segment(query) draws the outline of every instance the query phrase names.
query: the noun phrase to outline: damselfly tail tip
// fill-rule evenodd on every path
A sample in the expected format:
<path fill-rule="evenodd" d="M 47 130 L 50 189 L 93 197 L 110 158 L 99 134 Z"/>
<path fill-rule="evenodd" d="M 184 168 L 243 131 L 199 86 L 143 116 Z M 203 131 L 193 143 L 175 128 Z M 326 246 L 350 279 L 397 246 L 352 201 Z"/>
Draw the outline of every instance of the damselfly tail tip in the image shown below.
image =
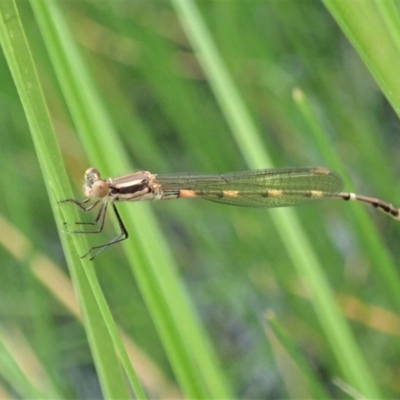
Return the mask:
<path fill-rule="evenodd" d="M 400 219 L 400 208 L 398 208 L 394 206 L 391 204 L 390 203 L 388 207 L 377 206 L 378 209 L 383 213 L 390 216 L 394 219 L 399 221 Z"/>
<path fill-rule="evenodd" d="M 392 204 L 379 199 L 353 193 L 347 192 L 347 193 L 343 192 L 338 195 L 343 199 L 347 201 L 354 201 L 363 202 L 369 204 L 383 213 L 397 220 L 400 220 L 400 208 L 393 206 Z"/>

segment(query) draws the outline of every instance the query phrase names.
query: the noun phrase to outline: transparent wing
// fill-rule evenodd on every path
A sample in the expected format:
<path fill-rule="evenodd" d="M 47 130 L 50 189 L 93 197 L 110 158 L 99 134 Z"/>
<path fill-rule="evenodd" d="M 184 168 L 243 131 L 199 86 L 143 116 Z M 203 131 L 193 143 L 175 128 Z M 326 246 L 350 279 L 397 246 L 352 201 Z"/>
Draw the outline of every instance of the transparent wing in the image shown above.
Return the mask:
<path fill-rule="evenodd" d="M 238 172 L 215 175 L 187 174 L 167 175 L 159 175 L 156 179 L 162 186 L 164 192 L 179 192 L 179 190 L 192 190 L 196 195 L 205 199 L 221 203 L 241 206 L 256 207 L 279 207 L 296 205 L 320 199 L 333 197 L 343 189 L 343 181 L 338 174 L 328 169 L 320 167 L 307 167 L 301 168 L 274 169 Z"/>

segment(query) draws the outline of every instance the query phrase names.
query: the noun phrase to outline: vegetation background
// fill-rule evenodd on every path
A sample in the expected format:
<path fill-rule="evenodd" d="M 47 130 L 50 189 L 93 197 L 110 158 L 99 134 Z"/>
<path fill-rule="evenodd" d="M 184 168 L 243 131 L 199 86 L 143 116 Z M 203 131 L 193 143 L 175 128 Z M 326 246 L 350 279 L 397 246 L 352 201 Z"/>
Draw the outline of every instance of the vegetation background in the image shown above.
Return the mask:
<path fill-rule="evenodd" d="M 2 397 L 49 398 L 112 398 L 129 396 L 160 398 L 196 397 L 295 398 L 400 397 L 399 288 L 400 227 L 396 221 L 362 205 L 330 200 L 292 209 L 243 209 L 199 200 L 117 205 L 131 234 L 128 240 L 107 250 L 93 262 L 78 258 L 89 246 L 105 242 L 116 233 L 109 218 L 104 233 L 85 239 L 59 233 L 64 221 L 73 229 L 73 220 L 94 217 L 79 214 L 69 205 L 58 205 L 56 201 L 70 196 L 64 167 L 74 186 L 73 197 L 80 199 L 83 171 L 94 164 L 106 178 L 144 169 L 156 173 L 195 172 L 215 173 L 256 168 L 322 165 L 339 171 L 347 184 L 345 189 L 399 203 L 400 146 L 398 116 L 400 92 L 392 77 L 398 70 L 399 30 L 397 3 L 367 0 L 350 2 L 280 1 L 142 1 L 110 0 L 53 2 L 18 0 L 16 4 L 55 132 L 34 128 L 33 116 L 47 120 L 47 114 L 39 111 L 40 99 L 27 109 L 20 87 L 36 86 L 34 80 L 15 81 L 19 71 L 35 72 L 28 62 L 11 64 L 12 56 L 30 57 L 22 42 L 11 51 L 12 29 L 19 19 L 9 17 L 4 1 L 0 6 L 2 22 L 1 40 L 5 55 L 0 63 L 0 176 L 2 191 L 0 205 L 0 393 Z M 114 320 L 124 342 L 119 342 Z"/>

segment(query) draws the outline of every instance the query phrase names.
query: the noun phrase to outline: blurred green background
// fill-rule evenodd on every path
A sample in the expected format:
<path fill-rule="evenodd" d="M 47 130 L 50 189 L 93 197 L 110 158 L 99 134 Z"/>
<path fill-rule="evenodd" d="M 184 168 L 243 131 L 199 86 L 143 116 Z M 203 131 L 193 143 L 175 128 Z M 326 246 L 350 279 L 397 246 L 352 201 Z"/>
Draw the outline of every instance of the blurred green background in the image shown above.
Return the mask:
<path fill-rule="evenodd" d="M 197 1 L 201 15 L 253 121 L 276 167 L 319 165 L 340 170 L 347 182 L 346 189 L 399 204 L 400 137 L 398 119 L 360 58 L 325 7 L 316 1 L 208 1 Z M 312 380 L 328 398 L 346 398 L 346 380 L 333 354 L 342 351 L 327 339 L 300 275 L 270 217 L 279 210 L 236 208 L 198 200 L 150 203 L 175 261 L 182 288 L 190 297 L 230 392 L 238 398 L 302 398 L 311 394 L 301 375 L 308 369 Z M 101 170 L 104 178 L 143 169 L 156 173 L 193 172 L 219 173 L 250 168 L 214 93 L 172 5 L 166 1 L 61 1 L 60 8 L 103 102 L 130 159 L 131 170 Z M 4 57 L 0 65 L 0 165 L 1 193 L 0 344 L 0 394 L 23 397 L 34 386 L 43 393 L 50 387 L 64 398 L 99 398 L 102 394 L 84 328 L 67 304 L 74 299 L 68 283 L 56 273 L 68 271 L 43 179 L 19 97 Z M 385 397 L 400 397 L 400 360 L 398 302 L 388 284 L 388 269 L 398 280 L 400 227 L 394 220 L 361 204 L 327 201 L 296 208 L 296 212 L 326 278 L 378 388 Z M 169 398 L 178 396 L 180 385 L 120 245 L 115 245 L 95 260 L 95 270 L 114 318 L 142 355 L 134 355 L 143 369 L 138 374 L 150 397 Z M 84 171 L 90 164 L 58 82 L 29 2 L 16 2 L 39 75 L 64 162 L 78 199 L 82 198 L 81 187 Z M 91 245 L 105 242 L 116 233 L 108 219 L 104 233 L 89 238 Z M 293 97 L 293 90 L 301 90 L 311 111 L 311 123 Z M 137 204 L 120 204 L 121 215 L 142 212 Z M 125 247 L 135 244 L 136 232 L 131 232 Z M 157 251 L 158 242 L 149 236 L 148 244 Z M 137 268 L 146 269 L 145 259 Z"/>

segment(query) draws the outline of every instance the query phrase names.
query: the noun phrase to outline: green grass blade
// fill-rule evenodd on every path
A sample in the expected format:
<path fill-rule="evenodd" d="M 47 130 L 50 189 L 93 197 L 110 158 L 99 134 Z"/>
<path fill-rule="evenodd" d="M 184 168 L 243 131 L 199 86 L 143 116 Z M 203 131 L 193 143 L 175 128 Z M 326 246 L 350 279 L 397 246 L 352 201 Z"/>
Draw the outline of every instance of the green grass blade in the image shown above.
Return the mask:
<path fill-rule="evenodd" d="M 393 302 L 400 308 L 400 294 L 398 288 L 397 269 L 395 263 L 381 238 L 368 215 L 366 207 L 355 207 L 352 211 L 353 220 L 357 225 L 358 236 L 365 251 L 368 256 L 380 268 L 376 268 L 377 278 L 387 290 Z M 334 152 L 332 144 L 329 140 L 328 136 L 324 134 L 323 128 L 319 122 L 307 98 L 297 90 L 294 96 L 296 102 L 302 115 L 306 122 L 311 137 L 316 143 L 321 154 L 323 154 L 329 165 L 343 177 L 347 176 L 340 158 L 338 154 Z M 346 191 L 354 190 L 349 179 L 345 179 L 345 183 Z"/>
<path fill-rule="evenodd" d="M 11 1 L 0 3 L 0 34 L 3 50 L 5 54 L 27 117 L 36 151 L 58 226 L 62 227 L 62 220 L 57 202 L 58 199 L 67 197 L 67 184 L 60 182 L 67 182 L 66 176 L 61 163 L 61 158 L 58 146 L 56 142 L 36 72 L 15 3 Z M 72 257 L 68 250 L 67 240 L 63 239 L 75 283 L 88 324 L 88 335 L 99 372 L 102 378 L 103 390 L 110 397 L 122 397 L 127 395 L 122 377 L 117 368 L 112 367 L 114 372 L 104 374 L 104 366 L 111 364 L 119 365 L 107 330 L 101 328 L 103 319 L 85 273 L 76 257 Z"/>
<path fill-rule="evenodd" d="M 266 335 L 273 349 L 278 364 L 280 364 L 281 373 L 285 382 L 287 382 L 287 391 L 291 394 L 290 398 L 298 397 L 303 398 L 328 399 L 329 397 L 325 391 L 320 385 L 307 361 L 278 323 L 273 315 L 266 315 L 265 329 Z M 293 374 L 295 377 L 293 380 Z"/>
<path fill-rule="evenodd" d="M 173 266 L 174 262 L 169 250 L 150 211 L 146 205 L 138 204 L 134 214 L 121 211 L 126 227 L 135 240 L 124 244 L 124 248 L 147 305 L 160 334 L 173 369 L 182 389 L 188 397 L 228 397 L 229 390 L 226 388 L 206 336 L 199 325 L 189 299 L 183 290 Z M 38 21 L 61 86 L 87 154 L 99 170 L 116 174 L 129 171 L 131 167 L 121 142 L 93 85 L 89 74 L 72 39 L 57 3 L 53 2 L 38 1 L 33 3 Z M 157 243 L 156 250 L 153 243 Z"/>
<path fill-rule="evenodd" d="M 294 212 L 290 210 L 277 210 L 271 214 L 278 232 L 294 265 L 298 270 L 299 276 L 305 276 L 311 296 L 311 300 L 338 363 L 349 381 L 368 397 L 377 397 L 378 391 L 357 347 L 356 342 L 339 311 L 323 272 L 323 266 L 313 249 Z M 175 0 L 173 3 L 185 28 L 193 47 L 197 52 L 201 63 L 219 102 L 220 106 L 233 129 L 234 137 L 248 164 L 252 168 L 271 167 L 270 156 L 261 144 L 260 135 L 255 128 L 233 83 L 221 59 L 202 19 L 193 1 L 183 0 Z"/>
<path fill-rule="evenodd" d="M 375 80 L 398 115 L 400 115 L 400 84 L 395 66 L 400 64 L 400 18 L 394 2 L 391 0 L 387 1 L 373 0 L 358 0 L 347 2 L 336 0 L 325 0 L 324 3 L 333 16 L 368 68 L 373 76 Z"/>

